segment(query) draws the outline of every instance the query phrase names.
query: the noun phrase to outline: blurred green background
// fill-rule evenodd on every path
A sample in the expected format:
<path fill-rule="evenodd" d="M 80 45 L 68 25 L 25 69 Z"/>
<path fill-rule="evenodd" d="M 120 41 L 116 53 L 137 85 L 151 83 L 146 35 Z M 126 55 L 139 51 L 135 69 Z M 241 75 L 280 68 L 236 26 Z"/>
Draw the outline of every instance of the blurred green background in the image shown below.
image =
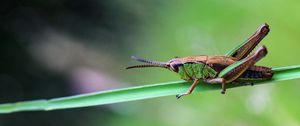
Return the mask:
<path fill-rule="evenodd" d="M 270 25 L 271 33 L 260 43 L 267 46 L 269 50 L 269 55 L 257 64 L 276 67 L 300 64 L 299 54 L 300 24 L 299 6 L 300 1 L 292 0 L 241 1 L 237 0 L 226 1 L 212 0 L 194 0 L 184 1 L 180 0 L 166 1 L 154 0 L 150 1 L 122 0 L 101 1 L 59 0 L 46 1 L 32 0 L 17 0 L 13 1 L 2 1 L 0 7 L 0 33 L 1 38 L 0 55 L 0 103 L 26 100 L 52 98 L 125 87 L 180 80 L 176 74 L 162 69 L 148 69 L 124 70 L 126 66 L 136 64 L 129 56 L 134 55 L 160 61 L 166 61 L 176 56 L 207 55 L 222 55 L 246 39 L 262 24 L 266 22 Z M 221 95 L 219 91 L 196 93 L 179 100 L 174 97 L 167 97 L 101 106 L 43 112 L 23 112 L 4 115 L 0 115 L 0 126 L 18 126 L 22 125 L 35 126 L 56 126 L 61 125 L 84 126 L 154 126 L 213 125 L 248 126 L 256 125 L 289 126 L 300 126 L 300 110 L 299 103 L 300 90 L 299 79 L 277 83 L 228 90 L 226 95 Z"/>

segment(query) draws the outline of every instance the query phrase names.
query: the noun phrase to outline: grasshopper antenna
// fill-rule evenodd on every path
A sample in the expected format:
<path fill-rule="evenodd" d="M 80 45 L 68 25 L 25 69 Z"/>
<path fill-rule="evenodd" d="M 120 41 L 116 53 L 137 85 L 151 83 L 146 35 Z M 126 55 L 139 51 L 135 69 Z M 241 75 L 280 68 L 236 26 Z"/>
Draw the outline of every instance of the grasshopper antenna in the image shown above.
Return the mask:
<path fill-rule="evenodd" d="M 163 65 L 167 65 L 166 64 L 165 62 L 161 62 L 155 61 L 150 60 L 135 56 L 131 56 L 131 58 L 137 61 L 146 63 L 151 64 Z"/>
<path fill-rule="evenodd" d="M 148 64 L 140 65 L 130 66 L 125 69 L 138 68 L 153 67 L 157 67 L 168 68 L 167 64 L 166 62 L 162 62 L 154 61 L 142 58 L 141 57 L 131 56 L 131 58 L 137 61 L 146 63 Z"/>

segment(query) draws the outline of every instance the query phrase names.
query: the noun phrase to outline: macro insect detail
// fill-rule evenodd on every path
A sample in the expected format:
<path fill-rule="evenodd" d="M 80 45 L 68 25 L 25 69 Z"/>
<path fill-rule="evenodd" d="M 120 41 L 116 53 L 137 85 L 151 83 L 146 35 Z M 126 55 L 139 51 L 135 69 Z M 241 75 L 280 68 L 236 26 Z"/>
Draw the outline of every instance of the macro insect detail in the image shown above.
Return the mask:
<path fill-rule="evenodd" d="M 221 84 L 222 88 L 221 94 L 225 94 L 226 88 L 226 84 L 234 82 L 241 83 L 247 83 L 252 82 L 258 80 L 267 80 L 272 78 L 273 74 L 271 68 L 263 66 L 258 66 L 254 64 L 267 55 L 268 52 L 266 47 L 264 45 L 258 48 L 254 53 L 250 54 L 253 50 L 264 37 L 268 34 L 270 30 L 268 24 L 265 23 L 258 28 L 258 30 L 243 43 L 239 45 L 224 56 L 208 56 L 204 55 L 198 56 L 191 56 L 178 58 L 174 58 L 166 62 L 162 62 L 154 61 L 138 57 L 132 56 L 132 60 L 133 59 L 137 61 L 147 63 L 142 65 L 129 66 L 125 69 L 137 68 L 154 67 L 159 67 L 168 69 L 174 72 L 178 73 L 181 78 L 187 81 L 193 81 L 193 82 L 189 89 L 185 93 L 176 95 L 177 98 L 187 95 L 192 93 L 192 92 L 199 82 L 201 80 L 207 83 L 214 84 Z"/>

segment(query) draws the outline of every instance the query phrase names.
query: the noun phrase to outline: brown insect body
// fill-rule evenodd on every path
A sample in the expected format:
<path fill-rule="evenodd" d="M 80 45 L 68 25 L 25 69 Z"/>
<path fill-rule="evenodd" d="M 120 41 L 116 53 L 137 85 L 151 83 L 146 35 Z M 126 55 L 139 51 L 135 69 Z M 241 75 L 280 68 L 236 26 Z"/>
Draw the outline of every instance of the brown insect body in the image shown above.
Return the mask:
<path fill-rule="evenodd" d="M 210 56 L 203 55 L 199 56 L 191 56 L 187 57 L 175 58 L 169 61 L 170 62 L 176 62 L 177 65 L 188 63 L 195 63 L 199 62 L 207 65 L 208 66 L 209 66 L 217 72 L 219 73 L 220 72 L 225 68 L 230 65 L 238 61 L 238 59 L 234 57 L 226 56 Z M 248 68 L 239 78 L 240 79 L 236 81 L 245 80 L 254 80 L 254 79 L 258 80 L 262 80 L 271 78 L 273 74 L 271 68 L 263 66 L 261 66 L 253 65 L 253 66 Z"/>
<path fill-rule="evenodd" d="M 135 68 L 156 67 L 166 68 L 179 74 L 182 79 L 189 81 L 193 81 L 193 83 L 190 87 L 186 93 L 179 94 L 175 97 L 179 98 L 189 94 L 193 91 L 195 87 L 199 82 L 200 79 L 207 83 L 214 84 L 222 84 L 222 94 L 224 94 L 226 89 L 224 85 L 233 82 L 242 82 L 251 83 L 257 80 L 264 80 L 271 79 L 273 75 L 272 69 L 268 67 L 260 66 L 254 64 L 267 55 L 268 52 L 266 47 L 262 46 L 255 51 L 254 53 L 250 54 L 253 50 L 263 38 L 267 35 L 270 30 L 268 24 L 264 24 L 258 28 L 258 30 L 243 43 L 239 45 L 224 56 L 208 56 L 204 55 L 198 56 L 193 56 L 178 58 L 174 58 L 167 62 L 163 62 L 153 61 L 138 57 L 132 56 L 132 58 L 138 61 L 146 63 L 147 64 L 138 65 L 127 67 L 127 69 Z"/>

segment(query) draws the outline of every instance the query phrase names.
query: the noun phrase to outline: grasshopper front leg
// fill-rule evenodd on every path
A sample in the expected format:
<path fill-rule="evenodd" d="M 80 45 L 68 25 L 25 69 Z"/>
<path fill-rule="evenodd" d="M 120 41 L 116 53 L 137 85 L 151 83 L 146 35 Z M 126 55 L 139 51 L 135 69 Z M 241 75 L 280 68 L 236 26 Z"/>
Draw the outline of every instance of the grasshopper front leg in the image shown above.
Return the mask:
<path fill-rule="evenodd" d="M 229 83 L 235 80 L 243 74 L 246 70 L 252 66 L 261 59 L 267 54 L 267 50 L 265 46 L 262 46 L 252 55 L 246 58 L 236 62 L 233 64 L 227 67 L 219 73 L 218 77 L 217 78 L 205 79 L 204 80 L 205 82 L 210 83 L 221 83 L 222 85 L 222 92 L 220 93 L 224 94 L 226 90 L 225 85 L 227 83 Z"/>
<path fill-rule="evenodd" d="M 188 92 L 184 92 L 186 93 L 176 95 L 177 100 L 178 99 L 183 96 L 191 94 L 192 92 L 199 82 L 199 79 L 194 79 L 194 81 L 192 85 L 191 85 L 187 91 Z"/>

